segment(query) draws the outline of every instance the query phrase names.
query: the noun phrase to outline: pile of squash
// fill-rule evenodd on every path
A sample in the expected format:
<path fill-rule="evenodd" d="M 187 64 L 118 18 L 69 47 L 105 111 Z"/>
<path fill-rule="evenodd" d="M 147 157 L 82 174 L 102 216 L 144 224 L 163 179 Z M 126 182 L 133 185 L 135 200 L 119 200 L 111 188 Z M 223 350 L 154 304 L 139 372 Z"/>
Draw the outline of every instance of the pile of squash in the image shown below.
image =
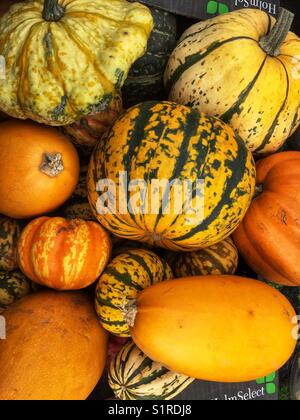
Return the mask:
<path fill-rule="evenodd" d="M 294 15 L 282 8 L 277 20 L 261 11 L 252 9 L 236 11 L 190 26 L 177 42 L 176 19 L 173 15 L 127 0 L 39 0 L 15 3 L 5 12 L 0 12 L 0 54 L 5 60 L 5 77 L 0 80 L 0 312 L 6 323 L 6 340 L 0 340 L 0 400 L 87 399 L 106 370 L 111 388 L 117 398 L 132 400 L 166 400 L 175 398 L 196 379 L 221 382 L 243 382 L 257 379 L 280 369 L 292 357 L 297 344 L 300 298 L 296 304 L 290 295 L 300 295 L 300 188 L 300 151 L 291 149 L 292 139 L 300 125 L 300 38 L 290 31 Z M 199 206 L 199 191 L 192 186 L 191 205 L 178 208 L 175 193 L 177 179 L 187 180 L 193 185 L 202 179 L 203 196 Z M 148 191 L 154 181 L 170 183 L 169 206 L 166 212 L 166 188 L 159 191 L 155 214 L 148 194 L 137 197 L 137 189 L 132 187 L 138 180 Z M 114 186 L 113 193 L 100 190 L 105 181 Z M 293 375 L 299 379 L 299 366 L 294 362 Z M 294 397 L 299 399 L 300 390 L 293 386 Z"/>

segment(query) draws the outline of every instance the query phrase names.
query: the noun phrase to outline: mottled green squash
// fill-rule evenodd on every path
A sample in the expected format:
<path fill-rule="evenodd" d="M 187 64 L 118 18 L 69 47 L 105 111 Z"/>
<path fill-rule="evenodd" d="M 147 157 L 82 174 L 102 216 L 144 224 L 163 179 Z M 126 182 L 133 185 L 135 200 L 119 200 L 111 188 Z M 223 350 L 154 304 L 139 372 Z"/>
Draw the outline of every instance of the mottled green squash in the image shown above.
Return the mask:
<path fill-rule="evenodd" d="M 136 299 L 139 293 L 148 287 L 159 282 L 173 278 L 173 274 L 169 266 L 166 261 L 159 257 L 153 251 L 142 249 L 134 249 L 118 255 L 117 255 L 106 268 L 99 280 L 96 290 L 96 294 L 95 307 L 101 323 L 105 329 L 114 334 L 121 337 L 130 337 L 130 330 L 124 316 L 124 308 L 130 299 Z"/>
<path fill-rule="evenodd" d="M 11 271 L 13 272 L 0 271 L 0 313 L 4 311 L 7 307 L 19 299 L 30 293 L 31 289 L 31 281 L 26 278 L 20 271 Z"/>
<path fill-rule="evenodd" d="M 21 226 L 20 222 L 13 219 L 8 218 L 4 217 L 0 217 L 0 270 L 10 271 L 14 270 L 18 267 L 17 260 L 17 244 L 21 231 Z"/>
<path fill-rule="evenodd" d="M 216 244 L 211 247 L 188 253 L 168 253 L 167 259 L 172 269 L 174 274 L 177 278 L 201 275 L 210 275 L 233 274 L 236 272 L 238 264 L 238 252 L 231 238 L 227 238 L 227 239 Z"/>
<path fill-rule="evenodd" d="M 154 27 L 149 39 L 146 53 L 134 63 L 125 82 L 123 89 L 124 103 L 126 107 L 128 107 L 147 100 L 158 99 L 162 99 L 166 98 L 163 81 L 163 75 L 168 59 L 176 44 L 177 38 L 177 23 L 176 16 L 165 11 L 153 7 L 150 8 L 154 21 Z"/>
<path fill-rule="evenodd" d="M 171 372 L 160 364 L 153 361 L 149 358 L 130 340 L 115 356 L 111 363 L 108 374 L 109 384 L 116 397 L 122 400 L 170 400 L 174 398 L 190 385 L 194 379 L 188 377 L 177 373 Z"/>

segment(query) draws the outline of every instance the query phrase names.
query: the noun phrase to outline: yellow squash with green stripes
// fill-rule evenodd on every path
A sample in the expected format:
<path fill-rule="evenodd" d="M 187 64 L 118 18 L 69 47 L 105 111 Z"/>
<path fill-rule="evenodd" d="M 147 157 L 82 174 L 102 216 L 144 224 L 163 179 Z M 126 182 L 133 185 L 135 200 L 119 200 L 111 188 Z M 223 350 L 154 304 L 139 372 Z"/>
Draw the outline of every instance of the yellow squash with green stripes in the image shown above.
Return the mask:
<path fill-rule="evenodd" d="M 173 274 L 167 262 L 159 257 L 153 251 L 142 249 L 134 249 L 118 255 L 117 255 L 106 268 L 99 280 L 96 291 L 96 298 L 95 305 L 98 316 L 103 327 L 110 332 L 121 337 L 130 337 L 130 330 L 124 316 L 124 310 L 129 301 L 137 298 L 138 294 L 146 288 L 159 282 L 173 278 Z"/>
<path fill-rule="evenodd" d="M 192 252 L 178 253 L 169 252 L 166 258 L 171 267 L 176 278 L 203 275 L 218 275 L 235 274 L 238 264 L 238 251 L 231 238 L 227 238 L 227 239 L 207 248 Z"/>
<path fill-rule="evenodd" d="M 289 30 L 294 16 L 283 8 L 276 24 L 275 19 L 264 12 L 252 9 L 242 9 L 193 25 L 183 35 L 169 60 L 165 74 L 165 83 L 169 92 L 169 99 L 190 106 L 218 117 L 229 124 L 244 141 L 250 149 L 258 154 L 272 153 L 278 150 L 299 125 L 300 121 L 300 39 Z"/>
<path fill-rule="evenodd" d="M 184 375 L 173 372 L 167 369 L 160 364 L 153 361 L 149 358 L 130 340 L 115 356 L 111 363 L 108 373 L 109 384 L 116 397 L 122 400 L 170 400 L 174 398 L 188 387 L 194 380 Z"/>
<path fill-rule="evenodd" d="M 152 14 L 147 7 L 137 2 L 132 3 L 122 0 L 30 0 L 14 4 L 5 15 L 0 18 L 0 53 L 6 64 L 5 77 L 0 77 L 0 110 L 16 118 L 25 119 L 29 118 L 40 123 L 57 126 L 61 126 L 73 123 L 84 116 L 104 111 L 112 100 L 116 91 L 120 89 L 125 81 L 131 65 L 145 52 L 153 24 Z"/>
<path fill-rule="evenodd" d="M 177 251 L 190 251 L 210 246 L 228 237 L 235 229 L 241 221 L 250 204 L 255 189 L 255 165 L 251 154 L 242 141 L 235 137 L 231 128 L 220 120 L 174 102 L 154 102 L 141 103 L 122 115 L 107 134 L 105 140 L 99 143 L 92 156 L 88 174 L 88 197 L 94 213 L 101 224 L 115 235 L 126 238 Z"/>

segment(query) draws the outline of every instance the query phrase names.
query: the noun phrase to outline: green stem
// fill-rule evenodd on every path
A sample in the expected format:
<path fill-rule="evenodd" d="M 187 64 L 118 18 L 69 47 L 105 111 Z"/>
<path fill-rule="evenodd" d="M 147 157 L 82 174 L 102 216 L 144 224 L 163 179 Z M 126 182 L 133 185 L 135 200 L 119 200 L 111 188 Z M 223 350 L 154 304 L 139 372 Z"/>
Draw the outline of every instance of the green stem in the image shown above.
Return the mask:
<path fill-rule="evenodd" d="M 45 20 L 49 22 L 56 22 L 60 20 L 64 15 L 65 11 L 64 7 L 63 7 L 59 4 L 59 0 L 44 0 L 44 7 L 42 15 L 44 20 Z"/>
<path fill-rule="evenodd" d="M 268 55 L 273 56 L 278 56 L 280 53 L 280 47 L 283 42 L 286 38 L 291 28 L 295 15 L 291 12 L 284 8 L 280 8 L 280 10 L 278 18 L 270 33 L 262 38 L 259 43 L 261 47 Z"/>

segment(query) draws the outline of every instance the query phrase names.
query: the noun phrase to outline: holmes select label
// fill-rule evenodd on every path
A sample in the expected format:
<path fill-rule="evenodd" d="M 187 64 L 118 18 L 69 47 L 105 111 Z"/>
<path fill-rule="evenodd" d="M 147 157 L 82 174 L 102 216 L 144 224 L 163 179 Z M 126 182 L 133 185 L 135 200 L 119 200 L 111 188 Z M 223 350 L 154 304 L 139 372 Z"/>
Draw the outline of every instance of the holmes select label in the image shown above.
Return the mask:
<path fill-rule="evenodd" d="M 280 5 L 280 0 L 141 0 L 142 2 L 151 6 L 155 6 L 174 13 L 198 19 L 205 19 L 229 12 L 237 9 L 248 8 L 254 8 L 262 10 L 272 15 L 277 15 Z"/>
<path fill-rule="evenodd" d="M 239 400 L 243 401 L 254 400 L 278 400 L 278 373 L 274 373 L 270 375 L 251 382 L 230 384 L 232 383 L 219 383 L 200 381 L 195 381 L 184 391 L 174 400 L 224 400 Z"/>

